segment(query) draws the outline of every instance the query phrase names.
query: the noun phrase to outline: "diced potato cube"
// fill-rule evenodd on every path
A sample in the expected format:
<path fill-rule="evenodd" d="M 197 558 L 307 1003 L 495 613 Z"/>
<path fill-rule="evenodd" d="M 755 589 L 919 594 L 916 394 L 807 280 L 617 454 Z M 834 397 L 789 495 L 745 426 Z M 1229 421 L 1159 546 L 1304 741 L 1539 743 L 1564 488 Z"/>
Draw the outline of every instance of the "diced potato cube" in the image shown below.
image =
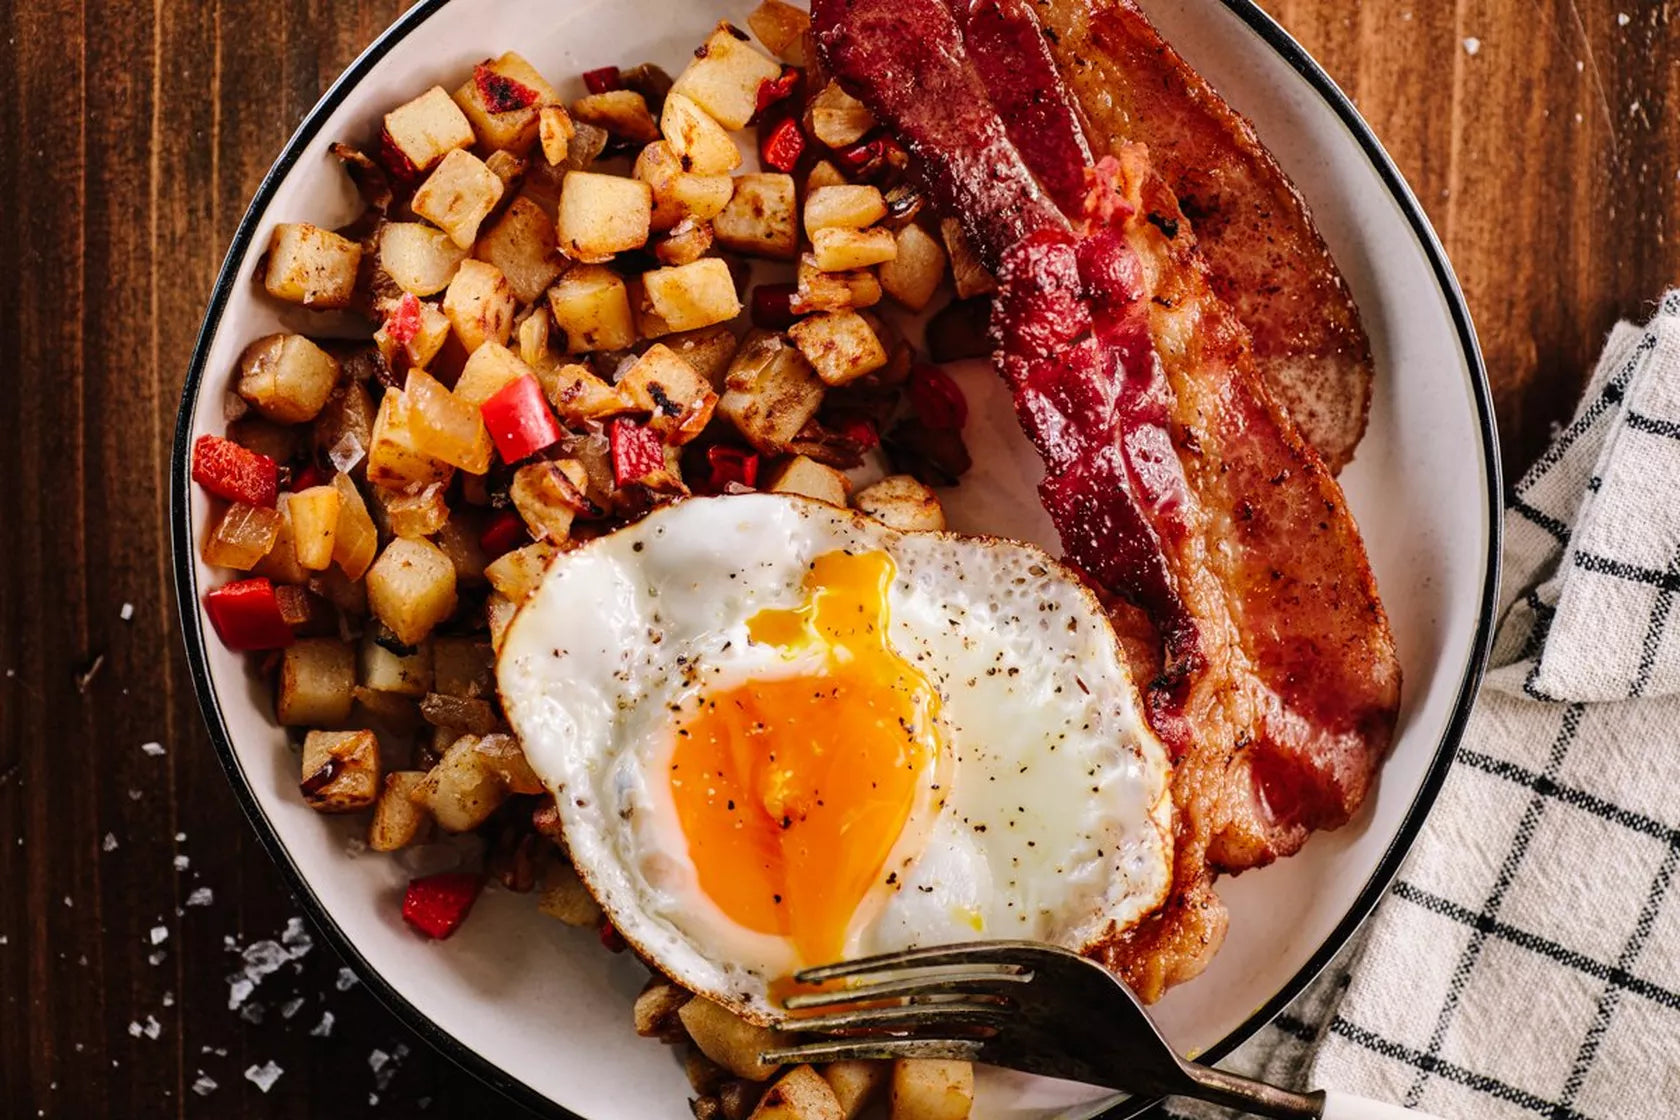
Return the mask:
<path fill-rule="evenodd" d="M 690 98 L 680 93 L 673 93 L 665 100 L 660 125 L 662 134 L 682 163 L 684 170 L 703 175 L 729 174 L 742 164 L 741 154 L 731 134 Z"/>
<path fill-rule="evenodd" d="M 769 492 L 800 495 L 839 506 L 846 506 L 849 485 L 843 472 L 803 456 L 796 456 L 780 470 L 767 487 Z"/>
<path fill-rule="evenodd" d="M 694 997 L 691 993 L 660 975 L 650 978 L 634 1002 L 632 1012 L 635 1032 L 641 1037 L 686 1040 L 686 1033 L 678 1018 L 679 1009 Z"/>
<path fill-rule="evenodd" d="M 518 611 L 520 605 L 499 594 L 493 594 L 486 600 L 486 613 L 493 649 L 499 653 L 508 628 Z"/>
<path fill-rule="evenodd" d="M 452 614 L 456 606 L 456 571 L 449 558 L 437 546 L 426 540 L 398 538 L 390 543 L 368 571 L 366 577 L 369 605 L 373 612 L 405 645 L 417 645 L 426 638 L 434 627 Z"/>
<path fill-rule="evenodd" d="M 408 375 L 404 392 L 408 402 L 408 413 L 416 438 L 416 447 L 425 455 L 473 474 L 482 475 L 488 471 L 493 453 L 493 446 L 478 406 L 458 398 L 423 370 L 414 369 Z"/>
<path fill-rule="evenodd" d="M 530 304 L 539 300 L 562 271 L 565 264 L 557 251 L 555 225 L 540 205 L 525 196 L 514 200 L 503 214 L 480 239 L 474 251 L 476 256 L 500 269 L 519 304 Z"/>
<path fill-rule="evenodd" d="M 451 151 L 470 147 L 476 141 L 472 126 L 460 108 L 441 87 L 434 86 L 422 95 L 386 114 L 381 142 L 385 152 L 407 163 L 394 169 L 415 179 L 431 170 Z"/>
<path fill-rule="evenodd" d="M 927 307 L 944 276 L 947 256 L 940 243 L 917 224 L 912 223 L 899 230 L 896 236 L 897 248 L 896 256 L 879 267 L 880 286 L 894 299 L 911 312 L 921 312 Z"/>
<path fill-rule="evenodd" d="M 338 518 L 334 533 L 332 558 L 344 576 L 353 581 L 360 581 L 374 560 L 378 545 L 377 530 L 360 493 L 352 479 L 341 472 L 335 475 L 332 485 L 339 495 Z"/>
<path fill-rule="evenodd" d="M 466 698 L 481 698 L 495 695 L 494 660 L 489 643 L 474 637 L 440 637 L 432 639 L 432 658 L 434 673 L 432 688 L 438 693 Z"/>
<path fill-rule="evenodd" d="M 622 376 L 618 384 L 619 393 L 637 410 L 650 413 L 649 425 L 667 444 L 680 445 L 695 439 L 709 423 L 718 399 L 709 381 L 691 365 L 664 344 L 655 344 Z"/>
<path fill-rule="evenodd" d="M 384 226 L 380 233 L 379 250 L 379 265 L 392 282 L 407 293 L 423 298 L 444 290 L 468 254 L 443 232 L 419 222 L 393 222 Z"/>
<path fill-rule="evenodd" d="M 798 253 L 799 238 L 796 189 L 792 176 L 778 173 L 755 173 L 735 177 L 732 197 L 728 204 L 712 223 L 718 243 L 731 251 L 773 259 L 792 260 Z"/>
<path fill-rule="evenodd" d="M 529 463 L 517 471 L 510 486 L 510 498 L 533 536 L 557 544 L 567 541 L 575 515 L 593 508 L 586 494 L 588 475 L 583 465 L 574 459 Z"/>
<path fill-rule="evenodd" d="M 326 727 L 341 723 L 350 716 L 356 679 L 355 649 L 337 638 L 310 638 L 297 641 L 284 651 L 276 697 L 277 719 L 287 726 Z"/>
<path fill-rule="evenodd" d="M 728 264 L 720 258 L 706 258 L 683 266 L 653 270 L 643 276 L 646 293 L 655 314 L 663 320 L 670 331 L 687 331 L 706 327 L 732 319 L 741 312 L 741 305 Z"/>
<path fill-rule="evenodd" d="M 342 813 L 358 811 L 374 804 L 380 790 L 381 767 L 377 740 L 372 730 L 340 731 L 309 731 L 303 746 L 300 789 L 311 808 L 323 813 Z"/>
<path fill-rule="evenodd" d="M 455 398 L 478 409 L 509 384 L 525 376 L 534 376 L 534 371 L 504 345 L 489 340 L 475 349 L 466 363 L 453 391 Z"/>
<path fill-rule="evenodd" d="M 878 187 L 864 185 L 822 186 L 809 194 L 804 208 L 804 222 L 808 234 L 826 228 L 862 229 L 882 221 L 887 215 L 885 200 Z"/>
<path fill-rule="evenodd" d="M 702 997 L 696 997 L 684 1005 L 678 1013 L 694 1044 L 708 1057 L 738 1077 L 753 1081 L 767 1081 L 779 1067 L 759 1061 L 759 1053 L 787 1046 L 787 1034 L 749 1023 L 721 1005 Z"/>
<path fill-rule="evenodd" d="M 494 111 L 487 101 L 477 73 L 455 92 L 453 99 L 468 119 L 481 144 L 490 150 L 509 150 L 522 156 L 537 139 L 538 115 L 542 108 L 557 104 L 559 99 L 555 90 L 526 59 L 513 51 L 482 64 L 491 77 L 506 79 L 537 95 L 531 105 Z"/>
<path fill-rule="evenodd" d="M 880 340 L 867 321 L 854 311 L 820 313 L 802 320 L 790 329 L 789 335 L 824 383 L 833 386 L 843 385 L 885 366 L 888 359 Z"/>
<path fill-rule="evenodd" d="M 709 328 L 667 336 L 663 343 L 686 361 L 714 387 L 721 388 L 724 376 L 739 344 L 733 330 L 724 324 Z"/>
<path fill-rule="evenodd" d="M 685 220 L 709 221 L 727 206 L 734 189 L 733 180 L 727 175 L 702 174 L 685 169 L 682 160 L 668 142 L 660 141 L 642 148 L 632 172 L 636 180 L 647 183 L 652 193 L 653 208 L 650 218 L 650 228 L 655 231 L 670 230 Z"/>
<path fill-rule="evenodd" d="M 479 260 L 468 260 L 463 262 L 450 284 L 442 308 L 450 321 L 456 336 L 470 355 L 487 341 L 505 344 L 511 335 L 513 316 L 517 308 L 516 299 L 506 278 L 495 265 Z"/>
<path fill-rule="evenodd" d="M 825 187 L 846 185 L 848 181 L 845 176 L 833 162 L 825 159 L 816 163 L 808 174 L 806 182 L 806 197 Z"/>
<path fill-rule="evenodd" d="M 756 111 L 758 90 L 763 82 L 780 78 L 781 64 L 765 56 L 747 42 L 744 34 L 723 22 L 696 53 L 696 57 L 676 80 L 671 92 L 690 98 L 724 128 L 732 130 L 744 128 Z"/>
<path fill-rule="evenodd" d="M 545 160 L 552 166 L 559 166 L 567 161 L 572 140 L 576 134 L 576 127 L 570 115 L 562 106 L 543 107 L 539 119 L 539 136 Z"/>
<path fill-rule="evenodd" d="M 537 372 L 547 398 L 563 421 L 571 426 L 579 426 L 589 420 L 597 420 L 631 411 L 631 406 L 617 389 L 605 382 L 584 365 L 553 363 Z"/>
<path fill-rule="evenodd" d="M 958 298 L 963 300 L 996 291 L 996 281 L 985 268 L 963 230 L 958 220 L 948 218 L 941 221 L 941 232 L 948 255 L 953 281 Z"/>
<path fill-rule="evenodd" d="M 383 508 L 384 518 L 392 534 L 401 537 L 429 537 L 441 530 L 449 515 L 444 483 L 434 483 L 397 492 L 376 487 L 376 500 Z"/>
<path fill-rule="evenodd" d="M 278 496 L 275 512 L 278 518 L 274 540 L 268 550 L 251 570 L 254 575 L 265 577 L 277 584 L 302 584 L 310 579 L 311 573 L 297 562 L 292 521 L 289 510 L 291 494 L 283 491 Z M 216 566 L 231 566 L 211 556 L 208 541 L 205 551 L 205 562 Z M 261 544 L 260 540 L 244 547 L 253 549 Z M 246 531 L 242 530 L 240 536 L 244 537 Z"/>
<path fill-rule="evenodd" d="M 220 517 L 205 543 L 202 556 L 207 564 L 250 571 L 275 550 L 287 517 L 277 508 L 256 507 L 243 503 L 233 503 Z"/>
<path fill-rule="evenodd" d="M 585 96 L 573 102 L 569 111 L 574 121 L 590 124 L 603 129 L 613 135 L 636 144 L 647 144 L 659 139 L 660 131 L 642 93 L 627 89 L 619 89 Z"/>
<path fill-rule="evenodd" d="M 502 181 L 480 160 L 469 152 L 458 149 L 449 153 L 416 192 L 412 200 L 413 211 L 432 222 L 447 233 L 459 248 L 470 249 L 476 241 L 480 225 L 501 200 L 504 188 Z"/>
<path fill-rule="evenodd" d="M 757 450 L 772 454 L 780 453 L 817 413 L 823 399 L 824 385 L 802 354 L 778 335 L 767 331 L 752 331 L 743 340 L 725 376 L 725 388 L 718 405 L 718 413 L 728 419 Z"/>
<path fill-rule="evenodd" d="M 836 228 L 823 228 L 811 234 L 813 260 L 820 270 L 835 272 L 866 268 L 896 259 L 897 243 L 892 231 L 882 228 L 859 230 Z"/>
<path fill-rule="evenodd" d="M 895 529 L 903 531 L 943 531 L 947 525 L 939 499 L 933 490 L 910 475 L 894 475 L 886 478 L 858 492 L 853 499 L 853 505 L 861 512 Z"/>
<path fill-rule="evenodd" d="M 265 289 L 276 298 L 318 309 L 338 309 L 350 306 L 363 250 L 359 244 L 337 234 L 306 223 L 276 225 L 272 235 L 264 280 Z"/>
<path fill-rule="evenodd" d="M 419 839 L 429 823 L 427 813 L 412 800 L 414 792 L 424 780 L 425 773 L 416 769 L 391 772 L 384 777 L 383 787 L 375 804 L 367 845 L 374 851 L 391 852 L 405 847 Z"/>
<path fill-rule="evenodd" d="M 713 247 L 715 237 L 712 225 L 708 222 L 698 222 L 688 217 L 674 227 L 668 236 L 655 245 L 655 254 L 660 263 L 667 266 L 676 267 L 692 263 L 704 257 Z"/>
<path fill-rule="evenodd" d="M 810 1065 L 801 1065 L 790 1070 L 775 1082 L 761 1099 L 751 1115 L 750 1120 L 844 1120 L 844 1113 L 829 1083 Z"/>
<path fill-rule="evenodd" d="M 507 553 L 488 565 L 484 573 L 496 592 L 515 604 L 522 604 L 538 586 L 548 565 L 557 552 L 554 546 L 543 540 Z"/>
<path fill-rule="evenodd" d="M 973 1103 L 974 1080 L 972 1063 L 925 1059 L 901 1059 L 894 1062 L 891 1079 L 891 1120 L 966 1120 Z"/>
<path fill-rule="evenodd" d="M 891 1063 L 883 1061 L 844 1060 L 829 1063 L 823 1067 L 822 1075 L 832 1089 L 844 1120 L 856 1120 L 891 1077 Z"/>
<path fill-rule="evenodd" d="M 581 171 L 569 171 L 564 179 L 557 223 L 557 234 L 561 250 L 572 259 L 588 263 L 604 262 L 620 252 L 644 247 L 650 234 L 652 193 L 647 183 L 615 176 Z"/>
<path fill-rule="evenodd" d="M 545 873 L 544 886 L 538 900 L 538 910 L 570 926 L 594 929 L 603 915 L 600 907 L 569 863 L 557 862 L 549 865 Z"/>
<path fill-rule="evenodd" d="M 810 17 L 805 11 L 781 0 L 764 0 L 748 18 L 748 26 L 771 53 L 790 65 L 803 67 L 807 61 L 804 48 L 805 37 L 811 26 Z"/>
<path fill-rule="evenodd" d="M 449 318 L 442 310 L 430 303 L 418 302 L 418 325 L 412 338 L 399 346 L 383 324 L 375 331 L 374 342 L 389 367 L 397 371 L 415 367 L 428 368 L 450 337 L 451 325 Z"/>
<path fill-rule="evenodd" d="M 359 652 L 359 681 L 362 687 L 376 691 L 418 698 L 425 696 L 431 689 L 433 681 L 433 647 L 429 641 L 410 648 L 414 651 L 406 654 L 393 651 L 395 641 L 375 627 L 364 633 Z"/>
<path fill-rule="evenodd" d="M 421 438 L 414 425 L 410 404 L 405 394 L 398 390 L 388 390 L 381 401 L 368 452 L 368 480 L 374 484 L 395 488 L 446 480 L 450 473 L 450 467 L 421 451 Z"/>
<path fill-rule="evenodd" d="M 510 734 L 499 732 L 484 735 L 473 749 L 485 760 L 485 764 L 510 792 L 523 795 L 535 795 L 545 792 L 545 786 L 532 769 L 519 742 Z"/>
<path fill-rule="evenodd" d="M 565 333 L 568 352 L 576 354 L 593 351 L 626 349 L 636 341 L 636 334 L 627 288 L 624 279 L 606 267 L 582 266 L 567 271 L 549 291 L 549 305 L 555 324 Z"/>
<path fill-rule="evenodd" d="M 476 751 L 477 737 L 461 736 L 448 748 L 443 757 L 410 792 L 414 803 L 427 810 L 445 831 L 458 833 L 472 830 L 484 822 L 506 800 L 507 790 L 490 768 L 487 759 Z"/>
<path fill-rule="evenodd" d="M 867 269 L 827 273 L 818 267 L 813 256 L 807 254 L 801 258 L 797 271 L 797 289 L 792 302 L 792 309 L 797 315 L 820 311 L 843 311 L 873 306 L 881 300 L 882 286 L 875 273 Z"/>
<path fill-rule="evenodd" d="M 330 483 L 295 492 L 288 503 L 293 523 L 293 545 L 299 564 L 312 571 L 324 570 L 331 566 L 339 517 L 340 497 L 338 489 Z"/>
<path fill-rule="evenodd" d="M 838 149 L 855 143 L 872 130 L 876 124 L 874 116 L 864 104 L 844 91 L 836 81 L 831 81 L 812 100 L 806 111 L 807 128 L 815 138 L 829 147 Z"/>
<path fill-rule="evenodd" d="M 249 345 L 240 358 L 237 393 L 267 418 L 284 423 L 298 423 L 314 420 L 330 396 L 341 372 L 338 362 L 309 339 L 295 334 L 274 334 Z"/>

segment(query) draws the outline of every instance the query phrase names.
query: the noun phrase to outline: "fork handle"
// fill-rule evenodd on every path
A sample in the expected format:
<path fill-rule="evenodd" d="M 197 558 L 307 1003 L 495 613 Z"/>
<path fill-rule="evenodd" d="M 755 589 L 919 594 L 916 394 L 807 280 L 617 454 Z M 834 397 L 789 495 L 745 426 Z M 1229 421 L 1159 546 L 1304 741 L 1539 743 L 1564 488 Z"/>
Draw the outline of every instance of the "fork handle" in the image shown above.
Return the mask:
<path fill-rule="evenodd" d="M 1326 1090 L 1323 1095 L 1324 1101 L 1320 1120 L 1401 1120 L 1407 1118 L 1430 1120 L 1429 1114 L 1395 1105 L 1360 1097 L 1340 1091 Z"/>

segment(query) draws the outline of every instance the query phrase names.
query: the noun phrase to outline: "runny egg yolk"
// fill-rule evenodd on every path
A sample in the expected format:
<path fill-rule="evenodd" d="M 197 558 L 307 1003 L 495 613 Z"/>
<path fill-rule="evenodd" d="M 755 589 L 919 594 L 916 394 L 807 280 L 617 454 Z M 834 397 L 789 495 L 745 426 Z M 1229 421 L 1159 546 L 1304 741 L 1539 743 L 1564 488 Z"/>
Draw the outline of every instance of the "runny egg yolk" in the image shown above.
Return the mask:
<path fill-rule="evenodd" d="M 849 927 L 879 878 L 925 783 L 932 782 L 940 751 L 937 692 L 924 675 L 888 645 L 889 590 L 896 568 L 888 554 L 832 552 L 815 559 L 805 579 L 806 600 L 797 608 L 760 611 L 748 622 L 749 637 L 795 658 L 821 651 L 821 670 L 749 683 L 704 695 L 696 709 L 677 727 L 670 777 L 677 814 L 701 888 L 729 919 L 748 929 L 789 939 L 801 961 L 810 965 L 843 957 Z"/>

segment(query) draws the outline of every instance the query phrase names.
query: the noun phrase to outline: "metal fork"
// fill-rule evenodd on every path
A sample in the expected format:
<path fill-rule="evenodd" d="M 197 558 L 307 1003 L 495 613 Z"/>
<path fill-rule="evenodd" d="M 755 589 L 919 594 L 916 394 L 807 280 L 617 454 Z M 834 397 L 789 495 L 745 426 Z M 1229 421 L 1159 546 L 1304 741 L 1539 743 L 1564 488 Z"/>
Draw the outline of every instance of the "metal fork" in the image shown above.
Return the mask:
<path fill-rule="evenodd" d="M 1066 950 L 1031 942 L 987 942 L 919 949 L 808 969 L 795 976 L 800 983 L 841 986 L 787 997 L 783 1029 L 832 1037 L 765 1053 L 763 1061 L 781 1063 L 824 1062 L 848 1059 L 934 1058 L 967 1060 L 1109 1088 L 1141 1097 L 1187 1097 L 1279 1120 L 1391 1120 L 1425 1114 L 1339 1092 L 1297 1093 L 1182 1059 L 1168 1044 L 1130 990 L 1102 966 Z"/>

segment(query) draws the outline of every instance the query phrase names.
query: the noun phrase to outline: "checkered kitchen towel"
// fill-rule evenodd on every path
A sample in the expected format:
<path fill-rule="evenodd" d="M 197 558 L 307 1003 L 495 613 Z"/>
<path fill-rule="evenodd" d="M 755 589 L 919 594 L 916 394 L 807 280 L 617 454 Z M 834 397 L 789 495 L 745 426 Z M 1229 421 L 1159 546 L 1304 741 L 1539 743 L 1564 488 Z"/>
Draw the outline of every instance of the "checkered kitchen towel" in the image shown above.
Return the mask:
<path fill-rule="evenodd" d="M 1680 1116 L 1680 603 L 1680 290 L 1669 294 L 1648 327 L 1617 326 L 1574 420 L 1518 487 L 1506 517 L 1500 626 L 1489 672 L 1449 779 L 1398 881 L 1354 950 L 1227 1065 L 1284 1083 L 1339 1088 L 1459 1120 L 1535 1117 L 1635 1120 Z M 1217 1115 L 1178 1106 L 1174 1115 Z"/>

